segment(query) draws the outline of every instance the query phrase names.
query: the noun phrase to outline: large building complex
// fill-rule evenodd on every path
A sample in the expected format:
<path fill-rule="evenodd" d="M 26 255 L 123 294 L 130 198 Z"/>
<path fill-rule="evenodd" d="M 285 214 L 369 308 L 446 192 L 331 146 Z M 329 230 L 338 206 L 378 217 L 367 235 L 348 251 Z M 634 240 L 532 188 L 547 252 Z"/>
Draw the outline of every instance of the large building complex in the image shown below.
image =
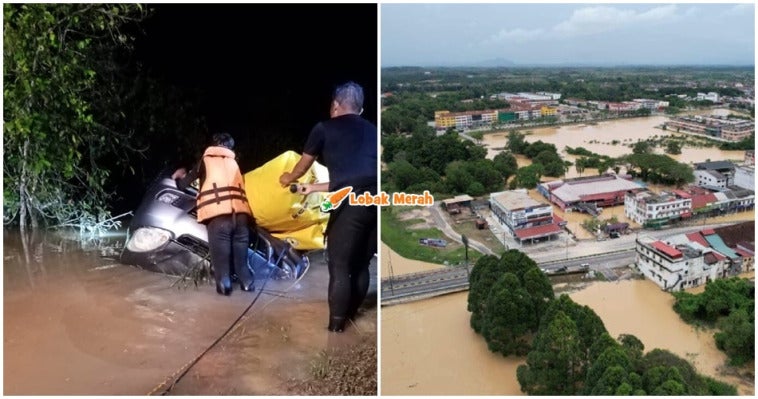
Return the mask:
<path fill-rule="evenodd" d="M 624 203 L 625 213 L 628 218 L 646 227 L 658 227 L 683 218 L 687 218 L 692 216 L 692 199 L 690 194 L 680 190 L 675 190 L 671 192 L 664 192 L 656 194 L 647 189 L 637 192 L 630 192 L 626 194 Z"/>
<path fill-rule="evenodd" d="M 685 116 L 672 118 L 664 124 L 666 129 L 681 132 L 686 132 L 710 136 L 733 142 L 740 141 L 748 137 L 755 132 L 755 125 L 753 121 L 715 116 Z"/>
<path fill-rule="evenodd" d="M 537 189 L 544 197 L 564 210 L 569 209 L 573 210 L 588 211 L 595 207 L 602 207 L 620 205 L 624 203 L 625 195 L 629 192 L 635 192 L 643 189 L 639 184 L 631 180 L 631 176 L 611 174 L 602 174 L 604 175 L 552 181 L 538 185 Z"/>
<path fill-rule="evenodd" d="M 701 285 L 713 280 L 726 277 L 750 270 L 754 264 L 754 236 L 743 237 L 754 228 L 754 221 L 742 224 L 715 229 L 707 229 L 694 233 L 673 235 L 664 239 L 656 239 L 645 236 L 636 240 L 636 255 L 637 265 L 643 275 L 667 291 L 681 290 Z"/>
<path fill-rule="evenodd" d="M 512 103 L 508 109 L 494 110 L 453 112 L 442 110 L 435 112 L 435 128 L 438 130 L 444 130 L 453 127 L 460 131 L 482 127 L 488 127 L 494 124 L 502 124 L 517 121 L 535 120 L 544 117 L 557 115 L 558 108 L 545 105 L 537 105 L 517 103 Z"/>

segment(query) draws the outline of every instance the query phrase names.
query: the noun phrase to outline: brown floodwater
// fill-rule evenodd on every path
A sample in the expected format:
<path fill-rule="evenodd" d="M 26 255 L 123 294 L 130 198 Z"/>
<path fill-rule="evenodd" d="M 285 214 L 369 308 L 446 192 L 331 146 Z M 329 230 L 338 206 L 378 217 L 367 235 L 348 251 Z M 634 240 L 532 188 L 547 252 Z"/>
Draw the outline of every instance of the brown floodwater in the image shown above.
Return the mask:
<path fill-rule="evenodd" d="M 114 260 L 123 244 L 123 237 L 115 237 L 97 248 L 84 248 L 77 243 L 49 234 L 32 241 L 27 265 L 17 232 L 5 231 L 3 239 L 3 394 L 8 395 L 142 395 L 161 392 L 179 373 L 226 332 L 249 306 L 256 294 L 235 290 L 230 297 L 219 296 L 211 285 L 175 284 L 176 278 L 121 264 Z M 289 390 L 289 381 L 309 378 L 312 360 L 323 350 L 354 345 L 376 337 L 376 301 L 369 299 L 364 315 L 339 336 L 327 332 L 328 307 L 326 303 L 328 272 L 322 255 L 316 255 L 307 274 L 298 282 L 269 280 L 258 300 L 230 333 L 195 364 L 171 392 L 184 395 L 207 394 L 267 395 L 298 394 Z M 260 290 L 263 281 L 256 281 L 256 290 Z"/>
<path fill-rule="evenodd" d="M 566 145 L 575 148 L 581 146 L 594 153 L 616 157 L 631 153 L 631 148 L 627 145 L 656 136 L 660 137 L 678 134 L 658 128 L 669 118 L 665 116 L 653 116 L 651 117 L 603 121 L 592 124 L 573 124 L 554 127 L 529 129 L 532 133 L 526 136 L 526 141 L 531 143 L 540 140 L 546 143 L 554 144 L 563 158 L 572 162 L 576 161 L 577 156 L 566 154 L 565 149 Z M 744 151 L 722 151 L 715 147 L 709 148 L 700 148 L 685 146 L 682 150 L 682 154 L 672 157 L 678 161 L 687 163 L 703 161 L 707 159 L 716 160 L 735 160 L 742 161 L 744 157 Z M 507 131 L 483 135 L 482 143 L 486 145 L 488 150 L 487 157 L 491 158 L 498 154 L 507 143 Z M 728 114 L 728 110 L 718 110 L 699 111 L 700 114 L 710 114 L 723 115 Z M 574 167 L 568 169 L 566 177 L 571 178 L 581 176 Z M 595 169 L 586 169 L 581 175 L 585 176 L 598 173 Z M 525 159 L 518 159 L 519 166 L 527 166 L 530 162 Z M 657 153 L 663 153 L 663 148 L 656 148 Z M 615 139 L 618 143 L 614 144 Z"/>
<path fill-rule="evenodd" d="M 467 293 L 463 292 L 405 304 L 383 307 L 381 313 L 381 394 L 386 395 L 522 395 L 515 373 L 518 365 L 525 362 L 525 358 L 511 357 L 506 358 L 489 352 L 484 339 L 473 332 L 469 325 L 470 313 L 466 310 Z M 645 345 L 646 351 L 656 348 L 667 349 L 691 361 L 699 372 L 737 385 L 740 395 L 754 395 L 754 384 L 729 376 L 719 374 L 719 367 L 725 363 L 726 356 L 714 347 L 713 330 L 698 330 L 683 322 L 672 310 L 672 296 L 662 291 L 654 284 L 645 280 L 627 280 L 618 282 L 596 282 L 581 290 L 570 294 L 575 302 L 589 306 L 601 317 L 612 336 L 627 333 L 636 335 Z M 393 256 L 393 267 L 397 268 L 404 258 Z M 407 264 L 408 270 L 412 270 L 411 264 Z"/>

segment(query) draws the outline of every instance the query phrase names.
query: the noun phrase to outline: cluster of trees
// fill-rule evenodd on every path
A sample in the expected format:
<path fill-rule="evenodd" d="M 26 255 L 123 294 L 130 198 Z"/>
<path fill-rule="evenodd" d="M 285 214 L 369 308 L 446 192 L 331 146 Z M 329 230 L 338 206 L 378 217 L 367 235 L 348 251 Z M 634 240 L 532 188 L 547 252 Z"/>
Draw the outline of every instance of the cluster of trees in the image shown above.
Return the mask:
<path fill-rule="evenodd" d="M 505 355 L 527 355 L 526 365 L 518 367 L 517 377 L 523 392 L 535 395 L 737 395 L 734 387 L 701 375 L 685 360 L 665 350 L 655 349 L 645 354 L 643 343 L 635 336 L 622 334 L 616 341 L 609 335 L 602 321 L 591 308 L 576 304 L 565 294 L 556 299 L 548 279 L 528 256 L 515 250 L 509 250 L 500 257 L 486 256 L 479 259 L 471 272 L 468 305 L 471 327 L 486 340 L 490 350 Z"/>
<path fill-rule="evenodd" d="M 669 101 L 672 108 L 684 108 L 693 104 L 672 95 L 684 94 L 690 97 L 696 97 L 697 93 L 714 91 L 723 96 L 739 96 L 743 93 L 734 87 L 720 87 L 723 80 L 742 82 L 752 82 L 751 68 L 727 67 L 719 69 L 667 68 L 588 68 L 385 68 L 382 72 L 382 91 L 424 93 L 460 91 L 463 96 L 459 99 L 481 97 L 505 91 L 514 92 L 545 91 L 560 92 L 563 97 L 615 102 L 627 101 L 636 98 L 648 98 Z M 696 87 L 690 86 L 692 81 L 699 83 Z M 701 105 L 713 105 L 710 101 Z"/>
<path fill-rule="evenodd" d="M 471 327 L 478 333 L 484 337 L 490 350 L 505 356 L 526 354 L 530 348 L 529 337 L 537 331 L 541 319 L 554 295 L 552 287 L 548 279 L 533 260 L 518 250 L 508 250 L 502 254 L 500 258 L 490 255 L 480 258 L 471 271 L 468 301 L 468 310 L 472 313 L 470 321 Z"/>
<path fill-rule="evenodd" d="M 170 148 L 182 153 L 198 141 L 205 130 L 205 120 L 199 115 L 193 93 L 167 86 L 139 65 L 134 55 L 135 40 L 141 32 L 140 25 L 151 13 L 139 4 L 22 4 L 3 4 L 4 108 L 3 145 L 4 149 L 3 188 L 4 223 L 35 227 L 46 225 L 97 228 L 113 220 L 109 210 L 117 179 L 135 173 L 135 159 L 150 160 L 153 153 Z M 181 136 L 168 137 L 157 132 L 182 132 Z M 165 139 L 166 146 L 150 146 Z"/>
<path fill-rule="evenodd" d="M 755 339 L 754 294 L 754 286 L 746 279 L 735 277 L 728 279 L 720 279 L 707 283 L 704 293 L 694 294 L 683 292 L 674 292 L 675 300 L 674 309 L 680 316 L 684 320 L 691 323 L 703 322 L 715 326 L 720 330 L 714 336 L 718 348 L 725 352 L 729 357 L 730 364 L 741 365 L 754 360 Z"/>
<path fill-rule="evenodd" d="M 382 184 L 390 190 L 421 193 L 424 189 L 437 194 L 456 194 L 465 193 L 476 196 L 490 192 L 502 190 L 507 179 L 516 173 L 516 159 L 511 154 L 498 154 L 493 160 L 485 159 L 486 152 L 485 148 L 468 140 L 462 140 L 454 130 L 450 130 L 443 135 L 437 136 L 432 128 L 425 126 L 419 128 L 409 136 L 393 134 L 384 137 L 382 143 L 382 160 L 388 165 L 382 174 Z"/>
<path fill-rule="evenodd" d="M 540 140 L 533 143 L 526 142 L 524 135 L 512 129 L 508 134 L 507 149 L 514 154 L 521 154 L 532 160 L 532 164 L 518 169 L 516 173 L 516 178 L 510 182 L 509 188 L 513 189 L 518 187 L 533 188 L 539 183 L 542 176 L 546 176 L 559 177 L 564 175 L 571 163 L 562 160 L 554 144 L 545 143 Z"/>
<path fill-rule="evenodd" d="M 672 185 L 680 187 L 694 181 L 694 176 L 692 167 L 684 163 L 678 162 L 666 155 L 649 153 L 634 153 L 621 158 L 630 168 L 630 174 L 638 176 L 645 181 L 659 184 Z"/>
<path fill-rule="evenodd" d="M 576 170 L 580 175 L 584 172 L 586 168 L 594 168 L 601 172 L 605 171 L 609 168 L 613 167 L 617 174 L 621 168 L 615 165 L 615 160 L 608 156 L 594 153 L 582 147 L 573 148 L 567 145 L 565 149 L 568 154 L 579 156 L 576 160 L 575 165 Z"/>
<path fill-rule="evenodd" d="M 742 140 L 738 142 L 725 142 L 720 144 L 719 147 L 722 150 L 755 150 L 755 133 L 753 132 L 749 137 Z"/>

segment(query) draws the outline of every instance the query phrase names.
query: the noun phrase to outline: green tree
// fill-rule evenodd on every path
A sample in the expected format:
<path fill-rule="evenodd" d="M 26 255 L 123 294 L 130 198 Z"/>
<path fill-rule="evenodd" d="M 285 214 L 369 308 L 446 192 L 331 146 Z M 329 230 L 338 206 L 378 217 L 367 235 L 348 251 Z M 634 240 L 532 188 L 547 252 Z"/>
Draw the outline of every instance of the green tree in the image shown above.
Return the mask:
<path fill-rule="evenodd" d="M 523 355 L 527 353 L 529 345 L 525 337 L 538 323 L 532 298 L 527 290 L 523 288 L 517 276 L 512 273 L 505 273 L 493 286 L 487 298 L 483 329 L 482 334 L 487 342 L 490 351 L 504 355 Z"/>
<path fill-rule="evenodd" d="M 737 309 L 724 318 L 719 323 L 719 327 L 721 331 L 717 332 L 714 337 L 718 348 L 724 351 L 729 357 L 730 363 L 734 365 L 742 365 L 754 359 L 755 347 L 755 333 L 754 314 L 749 314 L 747 309 Z"/>
<path fill-rule="evenodd" d="M 388 163 L 388 175 L 397 189 L 401 191 L 405 190 L 410 186 L 419 182 L 419 173 L 418 169 L 408 162 L 404 160 Z"/>
<path fill-rule="evenodd" d="M 497 281 L 500 276 L 506 272 L 506 266 L 500 263 L 498 258 L 492 255 L 488 255 L 480 258 L 475 264 L 471 271 L 469 279 L 469 287 L 467 305 L 468 311 L 472 313 L 470 321 L 471 327 L 478 333 L 482 334 L 482 321 L 486 306 L 486 301 L 492 287 Z"/>
<path fill-rule="evenodd" d="M 632 149 L 633 154 L 647 154 L 652 152 L 652 147 L 650 143 L 646 140 L 641 140 L 634 144 L 633 149 L 633 151 Z"/>
<path fill-rule="evenodd" d="M 544 173 L 544 167 L 539 164 L 534 164 L 517 169 L 516 178 L 512 180 L 510 184 L 511 189 L 520 187 L 530 189 L 534 189 L 539 183 L 541 178 Z"/>
<path fill-rule="evenodd" d="M 535 337 L 532 350 L 528 354 L 526 364 L 518 367 L 517 376 L 522 391 L 530 395 L 572 395 L 577 394 L 585 377 L 581 374 L 582 361 L 580 332 L 572 319 L 562 311 L 558 311 L 546 324 Z"/>
<path fill-rule="evenodd" d="M 617 344 L 606 349 L 598 358 L 593 361 L 588 369 L 584 386 L 584 392 L 589 395 L 612 395 L 624 384 L 628 384 L 633 390 L 642 388 L 639 379 L 630 378 L 629 373 L 634 371 L 634 364 L 630 359 L 627 349 Z"/>
<path fill-rule="evenodd" d="M 525 150 L 529 147 L 529 143 L 525 142 L 525 136 L 517 131 L 512 129 L 508 134 L 507 144 L 506 147 L 511 153 L 518 154 L 524 154 Z"/>
<path fill-rule="evenodd" d="M 35 228 L 42 224 L 75 225 L 83 229 L 87 226 L 101 226 L 111 218 L 106 202 L 110 194 L 105 189 L 110 176 L 108 170 L 99 166 L 105 161 L 129 160 L 131 134 L 116 127 L 113 123 L 121 110 L 116 107 L 115 83 L 108 80 L 112 70 L 119 68 L 118 55 L 130 50 L 133 37 L 122 28 L 127 24 L 139 22 L 146 15 L 138 4 L 4 4 L 4 130 L 4 216 L 6 222 L 17 222 L 24 229 L 28 226 Z"/>
<path fill-rule="evenodd" d="M 682 146 L 683 145 L 679 142 L 674 140 L 670 140 L 666 142 L 665 153 L 673 155 L 677 155 L 681 154 Z"/>
<path fill-rule="evenodd" d="M 503 176 L 504 181 L 507 181 L 510 177 L 514 175 L 518 169 L 518 165 L 515 156 L 509 152 L 503 151 L 493 157 L 494 166 L 497 171 Z"/>

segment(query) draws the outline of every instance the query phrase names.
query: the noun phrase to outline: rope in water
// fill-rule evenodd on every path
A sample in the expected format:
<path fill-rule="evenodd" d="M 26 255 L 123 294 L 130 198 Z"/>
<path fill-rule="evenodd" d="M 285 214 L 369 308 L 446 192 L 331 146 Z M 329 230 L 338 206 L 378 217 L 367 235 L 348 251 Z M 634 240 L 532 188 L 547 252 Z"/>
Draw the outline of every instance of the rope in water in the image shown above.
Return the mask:
<path fill-rule="evenodd" d="M 183 365 L 149 392 L 146 395 L 151 396 L 158 392 L 161 396 L 169 394 L 175 386 L 189 371 L 198 362 L 231 332 L 232 332 L 239 323 L 257 301 L 262 293 L 275 268 L 271 268 L 267 277 L 256 295 L 251 302 L 245 309 L 225 331 L 208 347 L 196 357 Z M 286 293 L 298 283 L 306 274 L 310 267 L 308 267 L 298 279 L 284 291 Z M 280 296 L 274 296 L 274 298 L 266 304 L 266 306 L 278 298 Z M 282 259 L 284 255 L 287 251 L 282 251 Z"/>

